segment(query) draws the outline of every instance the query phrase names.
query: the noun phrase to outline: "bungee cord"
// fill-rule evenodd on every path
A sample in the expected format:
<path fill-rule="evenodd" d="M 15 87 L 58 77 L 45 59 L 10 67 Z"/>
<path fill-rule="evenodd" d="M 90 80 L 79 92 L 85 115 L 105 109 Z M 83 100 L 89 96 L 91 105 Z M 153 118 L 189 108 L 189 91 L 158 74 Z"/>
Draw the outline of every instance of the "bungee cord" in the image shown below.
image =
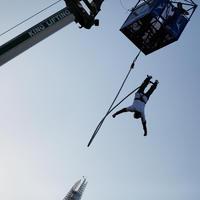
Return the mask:
<path fill-rule="evenodd" d="M 132 71 L 133 68 L 134 70 L 135 63 L 137 60 L 141 52 L 141 50 L 140 50 L 134 59 L 128 72 L 123 81 L 121 86 L 116 95 L 113 101 L 110 106 L 105 115 L 99 123 L 96 128 L 87 146 L 89 147 L 92 142 L 94 138 L 97 134 L 101 127 L 103 123 L 106 118 L 110 113 L 111 112 L 123 101 L 129 96 L 134 92 L 131 92 L 131 94 L 127 96 L 124 100 L 120 101 L 120 103 L 119 103 L 115 106 L 113 108 L 113 106 L 121 91 L 126 81 L 129 76 L 131 71 Z"/>

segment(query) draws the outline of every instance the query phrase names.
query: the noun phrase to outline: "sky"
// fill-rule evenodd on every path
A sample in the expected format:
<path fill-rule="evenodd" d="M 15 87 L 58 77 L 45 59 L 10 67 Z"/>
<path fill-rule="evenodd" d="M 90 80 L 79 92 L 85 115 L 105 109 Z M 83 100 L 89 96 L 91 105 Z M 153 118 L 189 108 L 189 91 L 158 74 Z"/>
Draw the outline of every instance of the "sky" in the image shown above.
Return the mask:
<path fill-rule="evenodd" d="M 83 176 L 87 178 L 88 184 L 82 198 L 84 200 L 98 200 L 102 199 L 117 200 L 125 199 L 150 200 L 186 200 L 190 199 L 199 200 L 200 196 L 199 186 L 200 182 L 200 159 L 198 154 L 200 150 L 199 119 L 200 104 L 199 85 L 200 63 L 199 59 L 200 33 L 199 24 L 200 16 L 198 8 L 178 41 L 147 56 L 141 54 L 119 97 L 121 99 L 140 84 L 148 74 L 159 80 L 159 86 L 150 99 L 145 109 L 148 129 L 148 136 L 144 137 L 140 121 L 134 119 L 131 113 L 122 114 L 114 119 L 109 115 L 89 149 L 87 144 L 95 128 L 107 110 L 116 94 L 138 50 L 119 30 L 129 13 L 121 6 L 120 1 L 108 0 L 102 4 L 102 10 L 99 14 L 100 26 L 94 27 L 90 30 L 80 29 L 74 22 L 2 66 L 0 70 L 0 89 L 1 93 L 0 106 L 0 199 L 9 200 L 44 200 L 62 200 L 74 183 Z M 1 21 L 0 32 L 1 33 L 54 2 L 54 0 L 14 1 L 1 0 L 1 8 L 0 17 Z M 64 1 L 55 6 L 0 38 L 2 44 L 64 7 Z M 122 0 L 124 7 L 129 8 L 135 6 L 136 0 Z M 134 96 L 131 96 L 118 107 L 118 109 L 131 105 Z"/>

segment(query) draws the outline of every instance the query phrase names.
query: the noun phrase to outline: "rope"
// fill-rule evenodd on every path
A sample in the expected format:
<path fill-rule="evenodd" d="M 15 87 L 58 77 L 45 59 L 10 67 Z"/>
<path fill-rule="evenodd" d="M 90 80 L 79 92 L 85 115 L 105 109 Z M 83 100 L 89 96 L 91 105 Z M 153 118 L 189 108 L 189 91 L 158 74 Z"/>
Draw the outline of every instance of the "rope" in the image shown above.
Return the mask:
<path fill-rule="evenodd" d="M 126 99 L 136 91 L 140 88 L 138 87 L 136 88 L 132 91 L 126 96 L 118 103 L 111 109 L 106 114 L 99 123 L 97 127 L 94 132 L 94 133 L 91 138 L 88 144 L 88 148 L 92 142 L 94 138 L 98 132 L 107 116 L 117 107 Z"/>
<path fill-rule="evenodd" d="M 105 115 L 99 123 L 94 132 L 87 146 L 89 147 L 92 142 L 94 138 L 97 134 L 103 123 L 106 118 L 110 113 L 113 110 L 118 106 L 121 102 L 115 106 L 113 108 L 113 106 L 121 91 L 126 81 L 129 76 L 131 71 L 134 67 L 135 66 L 135 62 L 136 62 L 141 52 L 141 50 L 140 50 L 134 59 L 128 72 L 123 81 L 121 86 L 114 99 L 110 106 Z"/>
<path fill-rule="evenodd" d="M 41 13 L 53 6 L 60 2 L 62 0 L 59 0 L 55 2 L 43 9 L 31 16 L 21 22 L 10 28 L 4 32 L 0 34 L 0 37 L 4 35 L 12 30 L 16 28 L 22 24 L 36 16 Z"/>
<path fill-rule="evenodd" d="M 117 107 L 126 99 L 140 88 L 140 86 L 139 86 L 136 88 L 127 95 L 118 103 L 110 110 L 108 114 L 111 112 Z"/>

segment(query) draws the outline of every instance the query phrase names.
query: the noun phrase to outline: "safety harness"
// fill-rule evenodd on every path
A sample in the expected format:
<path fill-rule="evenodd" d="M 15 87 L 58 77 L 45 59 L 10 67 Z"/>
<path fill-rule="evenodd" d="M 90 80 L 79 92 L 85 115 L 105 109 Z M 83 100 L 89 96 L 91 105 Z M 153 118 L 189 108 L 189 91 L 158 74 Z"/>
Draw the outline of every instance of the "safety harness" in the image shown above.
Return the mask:
<path fill-rule="evenodd" d="M 141 101 L 146 104 L 145 99 L 144 101 L 143 96 L 145 96 L 145 94 L 141 93 L 139 93 L 140 95 L 139 99 L 138 97 L 134 98 L 134 100 L 138 100 Z"/>

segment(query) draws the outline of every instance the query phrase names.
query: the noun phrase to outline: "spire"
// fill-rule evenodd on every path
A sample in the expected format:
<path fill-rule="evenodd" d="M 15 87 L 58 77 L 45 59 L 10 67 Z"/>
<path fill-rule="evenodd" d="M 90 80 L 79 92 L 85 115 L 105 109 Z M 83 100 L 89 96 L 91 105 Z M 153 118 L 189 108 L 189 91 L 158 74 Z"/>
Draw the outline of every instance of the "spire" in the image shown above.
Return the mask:
<path fill-rule="evenodd" d="M 80 198 L 81 198 L 84 191 L 87 185 L 86 177 L 85 179 L 83 176 L 84 179 L 78 190 L 79 195 L 80 193 Z"/>
<path fill-rule="evenodd" d="M 81 184 L 81 179 L 76 182 L 72 187 L 68 193 L 64 198 L 63 200 L 80 200 L 84 191 L 86 187 L 87 183 L 86 179 L 83 177 L 84 179 L 82 183 Z"/>

